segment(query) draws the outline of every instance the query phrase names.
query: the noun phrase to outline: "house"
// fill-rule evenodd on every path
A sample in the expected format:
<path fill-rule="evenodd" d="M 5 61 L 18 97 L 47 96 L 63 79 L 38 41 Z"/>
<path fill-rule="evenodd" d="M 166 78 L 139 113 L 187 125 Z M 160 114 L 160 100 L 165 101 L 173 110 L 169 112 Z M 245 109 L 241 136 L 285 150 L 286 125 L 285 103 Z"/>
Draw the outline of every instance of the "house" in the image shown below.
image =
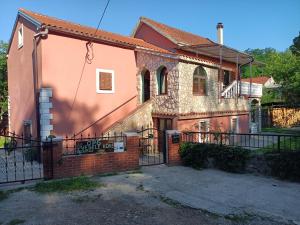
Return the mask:
<path fill-rule="evenodd" d="M 243 82 L 248 82 L 253 81 L 251 82 L 257 84 L 261 84 L 264 86 L 262 87 L 269 88 L 277 88 L 281 86 L 274 80 L 272 76 L 260 75 L 261 76 L 250 78 L 244 78 L 240 80 Z"/>
<path fill-rule="evenodd" d="M 248 132 L 250 107 L 248 99 L 252 96 L 241 93 L 242 84 L 240 71 L 242 66 L 252 65 L 253 57 L 223 45 L 223 25 L 219 22 L 217 29 L 219 42 L 217 43 L 206 38 L 171 27 L 143 17 L 139 21 L 133 32 L 131 38 L 65 21 L 26 10 L 19 9 L 9 44 L 8 55 L 9 112 L 10 130 L 18 133 L 25 132 L 25 136 L 31 135 L 45 137 L 51 134 L 58 136 L 67 134 L 96 133 L 131 130 L 135 130 L 143 126 L 150 125 L 162 130 L 171 129 L 201 131 L 219 131 Z"/>

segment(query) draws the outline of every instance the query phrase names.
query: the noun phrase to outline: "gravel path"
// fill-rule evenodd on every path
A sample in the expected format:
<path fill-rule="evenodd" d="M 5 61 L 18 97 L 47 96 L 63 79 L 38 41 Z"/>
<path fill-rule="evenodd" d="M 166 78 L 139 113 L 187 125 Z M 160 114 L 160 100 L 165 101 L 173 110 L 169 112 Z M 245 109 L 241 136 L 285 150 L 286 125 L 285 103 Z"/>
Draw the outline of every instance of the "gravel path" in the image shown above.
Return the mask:
<path fill-rule="evenodd" d="M 153 190 L 148 189 L 143 185 L 142 181 L 148 175 L 144 173 L 135 173 L 104 177 L 93 177 L 92 179 L 101 182 L 105 186 L 89 191 L 74 192 L 66 194 L 61 193 L 41 194 L 26 189 L 12 193 L 7 199 L 0 201 L 0 224 L 8 224 L 10 222 L 19 220 L 23 224 L 30 224 L 53 225 L 58 224 L 71 225 L 116 224 L 124 225 L 131 224 L 160 225 L 164 224 L 181 225 L 195 224 L 208 225 L 235 225 L 239 224 L 260 225 L 281 225 L 289 223 L 276 222 L 275 220 L 254 215 L 230 216 L 222 216 L 184 206 L 177 202 L 172 200 Z"/>

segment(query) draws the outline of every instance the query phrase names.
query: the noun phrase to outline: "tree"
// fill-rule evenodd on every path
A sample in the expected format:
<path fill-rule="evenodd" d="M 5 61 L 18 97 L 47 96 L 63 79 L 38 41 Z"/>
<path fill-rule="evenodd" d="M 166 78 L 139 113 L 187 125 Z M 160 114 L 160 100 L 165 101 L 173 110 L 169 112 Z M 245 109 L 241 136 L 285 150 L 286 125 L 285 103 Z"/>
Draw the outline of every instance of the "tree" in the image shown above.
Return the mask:
<path fill-rule="evenodd" d="M 293 54 L 297 56 L 300 56 L 300 33 L 299 31 L 299 35 L 293 39 L 293 45 L 290 46 L 290 49 Z"/>
<path fill-rule="evenodd" d="M 246 53 L 253 56 L 255 60 L 261 62 L 268 65 L 271 55 L 276 54 L 276 50 L 272 48 L 266 48 L 264 49 L 249 49 L 245 50 L 245 54 Z M 254 64 L 252 66 L 252 77 L 256 77 L 262 75 L 262 74 L 266 74 L 265 70 L 265 66 L 258 66 Z M 244 78 L 248 78 L 251 76 L 250 72 L 250 68 L 249 66 L 245 66 L 243 67 L 242 68 L 242 77 Z"/>
<path fill-rule="evenodd" d="M 8 44 L 2 41 L 0 41 L 0 116 L 7 111 L 8 103 L 8 98 L 7 100 L 8 95 L 7 80 L 7 61 L 6 56 L 7 52 Z"/>
<path fill-rule="evenodd" d="M 270 48 L 264 49 L 247 49 L 245 52 L 254 56 L 255 60 L 263 62 L 266 66 L 259 66 L 253 65 L 252 70 L 252 77 L 256 77 L 260 75 L 265 75 L 273 77 L 277 83 L 281 84 L 281 96 L 284 101 L 291 104 L 299 103 L 300 99 L 300 57 L 295 54 L 289 49 L 283 52 L 279 52 L 274 49 Z M 250 77 L 250 69 L 248 65 L 247 67 L 242 70 L 242 77 Z M 277 99 L 271 99 L 277 95 L 268 93 L 264 100 L 270 101 Z M 296 41 L 297 42 L 294 38 L 294 45 Z"/>

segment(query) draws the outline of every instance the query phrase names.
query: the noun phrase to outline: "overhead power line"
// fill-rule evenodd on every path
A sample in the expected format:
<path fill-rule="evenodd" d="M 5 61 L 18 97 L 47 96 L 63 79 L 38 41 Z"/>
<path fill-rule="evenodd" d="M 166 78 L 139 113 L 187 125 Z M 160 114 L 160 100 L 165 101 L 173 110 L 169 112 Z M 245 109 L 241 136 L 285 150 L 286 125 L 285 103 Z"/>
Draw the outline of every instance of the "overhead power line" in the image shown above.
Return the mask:
<path fill-rule="evenodd" d="M 90 40 L 86 43 L 87 51 L 85 57 L 84 63 L 82 67 L 80 77 L 77 85 L 75 94 L 72 102 L 70 111 L 68 119 L 70 116 L 72 112 L 74 105 L 75 104 L 78 93 L 79 88 L 81 83 L 85 68 L 87 62 L 90 64 L 92 61 L 94 57 L 93 48 L 92 44 L 95 37 L 99 29 L 105 14 L 107 9 L 110 2 L 110 0 L 108 0 L 104 9 L 102 13 L 96 29 L 95 32 Z M 92 51 L 92 57 L 89 56 L 89 51 Z"/>

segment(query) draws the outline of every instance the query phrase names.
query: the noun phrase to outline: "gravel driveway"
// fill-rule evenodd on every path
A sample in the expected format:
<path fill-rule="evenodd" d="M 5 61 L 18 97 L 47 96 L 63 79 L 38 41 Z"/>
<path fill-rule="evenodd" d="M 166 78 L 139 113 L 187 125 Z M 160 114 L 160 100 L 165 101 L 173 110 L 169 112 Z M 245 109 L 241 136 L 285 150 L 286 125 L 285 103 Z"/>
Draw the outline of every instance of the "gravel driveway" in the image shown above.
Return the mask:
<path fill-rule="evenodd" d="M 233 175 L 211 170 L 197 171 L 189 168 L 181 167 L 152 166 L 142 168 L 142 172 L 136 173 L 126 173 L 119 175 L 103 177 L 92 177 L 92 179 L 100 182 L 105 185 L 90 191 L 73 192 L 66 194 L 61 193 L 41 194 L 27 189 L 13 193 L 7 199 L 0 201 L 0 224 L 8 224 L 13 221 L 18 221 L 23 224 L 41 224 L 45 225 L 64 224 L 86 224 L 90 225 L 97 224 L 139 224 L 152 225 L 159 224 L 186 225 L 191 224 L 214 225 L 235 225 L 239 224 L 260 225 L 272 225 L 295 224 L 286 218 L 258 210 L 247 210 L 256 205 L 249 205 L 250 208 L 240 206 L 242 202 L 248 205 L 247 197 L 237 196 L 240 192 L 236 193 L 239 185 L 242 190 L 245 186 L 240 184 L 246 181 L 238 177 L 243 175 Z M 298 198 L 300 189 L 290 189 L 290 183 L 283 183 L 287 189 L 293 191 L 288 197 Z M 254 195 L 253 202 L 257 198 L 262 198 L 267 209 L 272 203 L 263 198 L 261 191 L 258 191 L 256 197 Z M 299 207 L 292 209 L 288 201 L 282 202 L 282 207 L 293 212 L 298 211 Z M 251 182 L 261 177 L 254 177 L 247 182 L 251 189 L 256 185 Z M 224 182 L 220 175 L 232 177 L 229 183 Z M 272 188 L 277 181 L 272 179 L 266 180 Z M 261 189 L 263 184 L 258 182 L 257 190 Z M 283 193 L 277 192 L 279 201 Z M 233 198 L 236 202 L 236 207 L 232 207 Z M 231 186 L 237 187 L 230 193 Z M 299 188 L 299 184 L 291 184 L 295 187 Z M 244 189 L 244 194 L 250 190 Z M 229 209 L 223 209 L 226 204 Z M 212 193 L 208 195 L 210 188 Z M 291 202 L 298 201 L 290 199 Z"/>

